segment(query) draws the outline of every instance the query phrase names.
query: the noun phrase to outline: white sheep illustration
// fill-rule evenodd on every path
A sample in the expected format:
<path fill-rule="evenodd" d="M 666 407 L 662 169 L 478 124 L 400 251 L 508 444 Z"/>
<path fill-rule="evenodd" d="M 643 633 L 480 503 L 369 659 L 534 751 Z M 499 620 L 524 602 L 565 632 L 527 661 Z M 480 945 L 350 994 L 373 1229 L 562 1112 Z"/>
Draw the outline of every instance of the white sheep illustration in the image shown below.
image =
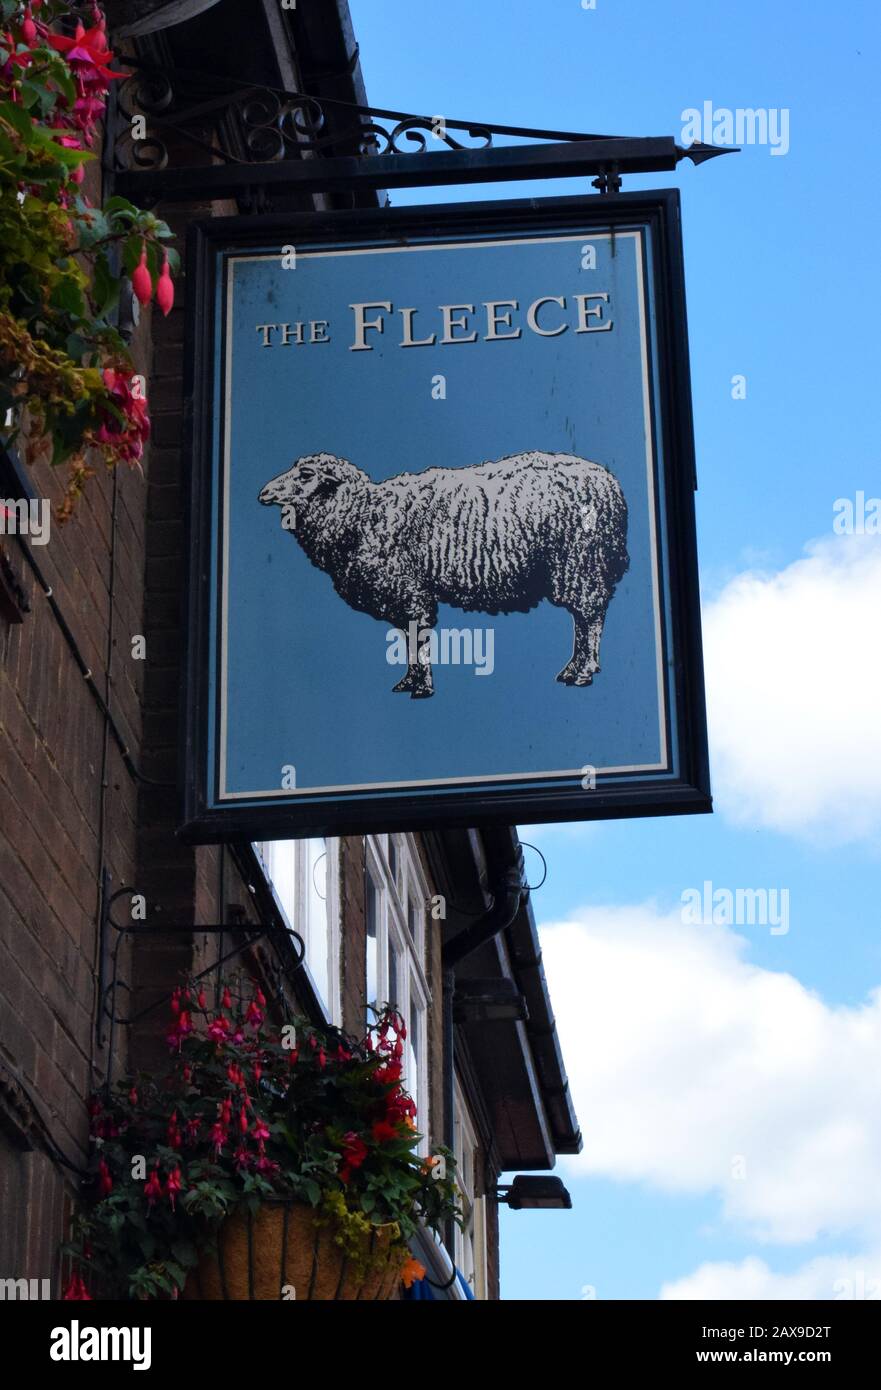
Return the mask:
<path fill-rule="evenodd" d="M 525 452 L 471 467 L 426 469 L 376 482 L 348 460 L 323 452 L 304 456 L 261 489 L 259 502 L 282 507 L 281 527 L 293 533 L 311 563 L 329 575 L 339 596 L 351 607 L 406 633 L 414 622 L 419 635 L 416 651 L 410 651 L 407 672 L 393 689 L 419 699 L 434 694 L 428 639 L 437 622 L 439 603 L 492 615 L 529 611 L 544 600 L 568 610 L 574 620 L 574 652 L 556 679 L 570 686 L 589 686 L 599 667 L 599 647 L 607 610 L 616 586 L 627 569 L 627 506 L 618 481 L 603 465 L 566 453 Z"/>

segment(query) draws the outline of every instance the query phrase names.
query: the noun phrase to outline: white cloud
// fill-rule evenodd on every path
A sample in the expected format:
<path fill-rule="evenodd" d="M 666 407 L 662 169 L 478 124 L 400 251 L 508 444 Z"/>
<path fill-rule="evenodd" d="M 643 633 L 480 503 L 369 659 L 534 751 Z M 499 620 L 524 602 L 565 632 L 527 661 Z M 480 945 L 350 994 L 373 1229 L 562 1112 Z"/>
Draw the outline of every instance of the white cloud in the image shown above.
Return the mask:
<path fill-rule="evenodd" d="M 810 545 L 807 556 L 775 574 L 750 572 L 739 575 L 704 610 L 704 638 L 712 765 L 716 806 L 730 817 L 831 843 L 875 837 L 881 828 L 881 627 L 881 537 L 837 537 Z"/>
<path fill-rule="evenodd" d="M 878 1301 L 881 1297 L 881 1253 L 860 1256 L 834 1255 L 815 1258 L 789 1274 L 774 1273 L 765 1261 L 756 1257 L 749 1257 L 738 1263 L 719 1262 L 703 1264 L 689 1276 L 662 1285 L 659 1297 L 663 1300 L 799 1300 Z"/>
<path fill-rule="evenodd" d="M 649 1184 L 662 1191 L 719 1195 L 723 1219 L 743 1235 L 767 1242 L 806 1242 L 822 1234 L 855 1237 L 862 1248 L 881 1248 L 881 1198 L 876 1177 L 881 1141 L 881 989 L 860 1007 L 832 1008 L 789 974 L 758 968 L 744 959 L 745 941 L 726 928 L 682 924 L 678 911 L 664 915 L 651 905 L 582 910 L 574 920 L 542 928 L 543 950 L 572 1090 L 585 1135 L 584 1153 L 571 1161 L 574 1173 Z"/>

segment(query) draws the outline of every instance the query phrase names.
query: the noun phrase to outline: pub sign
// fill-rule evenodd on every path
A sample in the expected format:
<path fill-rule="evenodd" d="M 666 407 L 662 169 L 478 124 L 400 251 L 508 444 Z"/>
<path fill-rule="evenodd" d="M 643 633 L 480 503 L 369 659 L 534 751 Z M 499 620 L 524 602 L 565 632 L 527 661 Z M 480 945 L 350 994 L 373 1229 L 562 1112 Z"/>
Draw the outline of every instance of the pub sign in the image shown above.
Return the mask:
<path fill-rule="evenodd" d="M 669 192 L 215 220 L 193 227 L 190 244 L 188 397 L 192 478 L 185 835 L 196 840 L 272 837 L 709 810 L 693 507 L 694 467 L 678 194 Z"/>

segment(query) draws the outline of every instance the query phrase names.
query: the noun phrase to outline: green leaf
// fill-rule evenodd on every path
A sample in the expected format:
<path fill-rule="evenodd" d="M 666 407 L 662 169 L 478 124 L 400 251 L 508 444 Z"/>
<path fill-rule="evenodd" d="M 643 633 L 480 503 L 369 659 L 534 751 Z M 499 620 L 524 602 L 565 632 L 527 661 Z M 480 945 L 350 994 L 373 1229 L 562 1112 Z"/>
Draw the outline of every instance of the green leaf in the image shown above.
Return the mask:
<path fill-rule="evenodd" d="M 119 281 L 113 274 L 106 254 L 102 250 L 95 259 L 92 293 L 93 300 L 96 311 L 99 315 L 103 315 L 116 303 L 119 293 Z"/>
<path fill-rule="evenodd" d="M 3 101 L 0 105 L 0 117 L 13 127 L 29 143 L 35 135 L 36 128 L 25 110 L 20 106 L 11 102 Z"/>
<path fill-rule="evenodd" d="M 172 1253 L 176 1261 L 183 1267 L 191 1267 L 196 1264 L 198 1258 L 196 1249 L 192 1242 L 185 1240 L 174 1241 L 171 1247 Z"/>
<path fill-rule="evenodd" d="M 86 310 L 82 292 L 75 280 L 69 277 L 59 279 L 53 290 L 50 300 L 52 305 L 78 318 L 82 318 Z"/>
<path fill-rule="evenodd" d="M 95 159 L 95 154 L 87 150 L 69 148 L 48 138 L 44 143 L 47 149 L 57 161 L 67 169 L 71 169 Z"/>
<path fill-rule="evenodd" d="M 143 242 L 143 238 L 139 231 L 130 235 L 125 241 L 123 249 L 123 267 L 129 278 L 139 263 Z"/>
<path fill-rule="evenodd" d="M 147 243 L 147 264 L 153 282 L 154 290 L 161 270 L 162 258 L 159 248 L 155 242 L 151 241 Z"/>
<path fill-rule="evenodd" d="M 79 334 L 73 333 L 68 336 L 65 346 L 68 354 L 78 365 L 82 363 L 83 357 L 88 349 L 89 345 L 86 339 Z"/>
<path fill-rule="evenodd" d="M 83 249 L 87 249 L 96 243 L 105 239 L 110 234 L 110 228 L 106 218 L 102 212 L 96 209 L 91 209 L 80 219 L 80 244 Z"/>
<path fill-rule="evenodd" d="M 104 206 L 103 211 L 107 217 L 125 215 L 129 217 L 134 217 L 138 216 L 138 209 L 129 201 L 123 197 L 116 195 L 107 200 Z"/>
<path fill-rule="evenodd" d="M 178 1264 L 172 1261 L 165 1261 L 165 1269 L 174 1281 L 178 1288 L 182 1289 L 186 1281 L 187 1275 L 187 1271 Z"/>

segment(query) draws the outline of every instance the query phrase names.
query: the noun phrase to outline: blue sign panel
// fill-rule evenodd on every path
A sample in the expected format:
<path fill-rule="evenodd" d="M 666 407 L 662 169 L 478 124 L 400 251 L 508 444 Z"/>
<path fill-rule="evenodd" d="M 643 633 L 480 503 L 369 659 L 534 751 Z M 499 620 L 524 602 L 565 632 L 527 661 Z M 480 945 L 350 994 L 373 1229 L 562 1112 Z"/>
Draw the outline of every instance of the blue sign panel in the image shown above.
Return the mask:
<path fill-rule="evenodd" d="M 195 837 L 281 834 L 708 809 L 691 492 L 693 466 L 674 196 L 623 197 L 487 207 L 480 226 L 463 226 L 462 209 L 418 210 L 202 226 L 195 256 L 194 602 L 190 652 L 192 769 L 186 828 Z"/>

